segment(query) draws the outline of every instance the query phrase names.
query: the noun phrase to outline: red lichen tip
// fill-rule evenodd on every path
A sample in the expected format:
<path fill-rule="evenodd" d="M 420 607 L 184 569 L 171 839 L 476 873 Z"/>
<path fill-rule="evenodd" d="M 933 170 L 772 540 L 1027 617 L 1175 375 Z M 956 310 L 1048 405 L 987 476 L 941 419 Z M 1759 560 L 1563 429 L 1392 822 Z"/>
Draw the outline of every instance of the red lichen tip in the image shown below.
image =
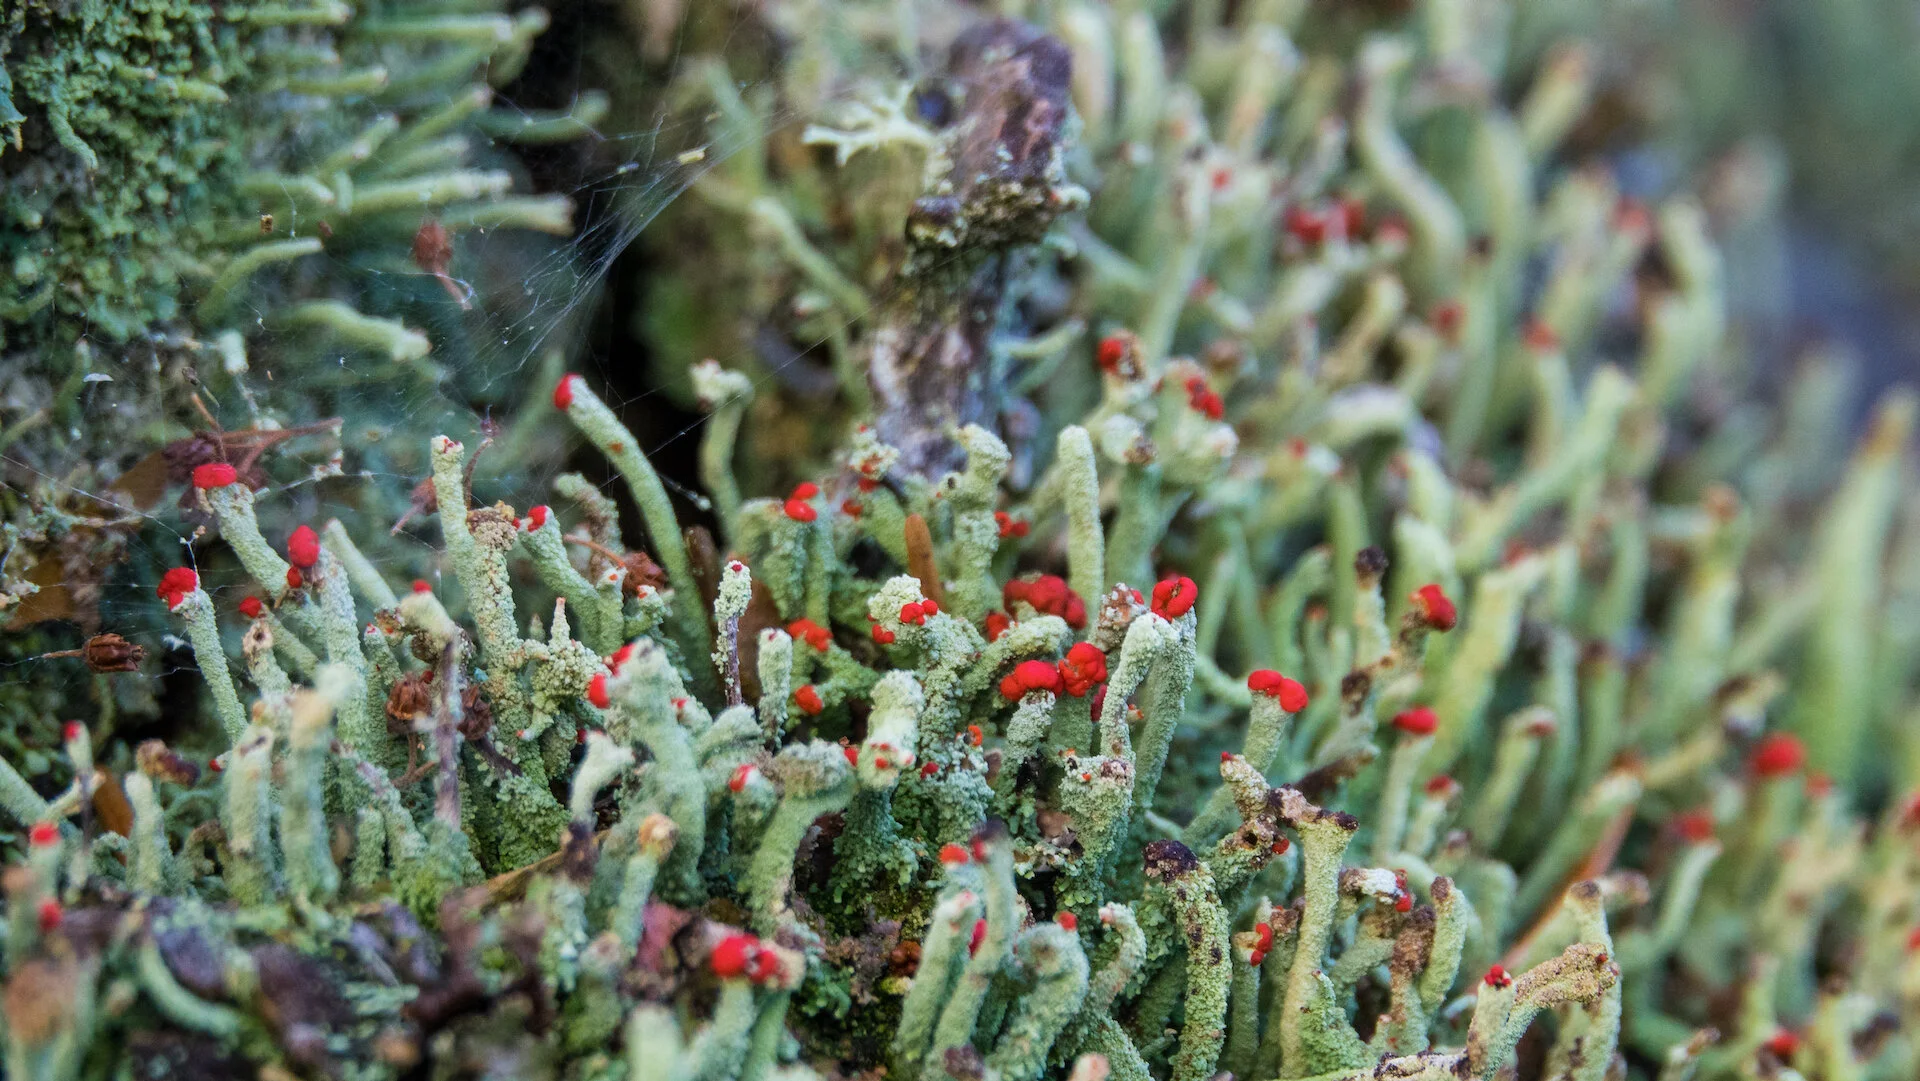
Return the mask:
<path fill-rule="evenodd" d="M 1425 623 L 1434 630 L 1444 632 L 1452 630 L 1457 624 L 1458 615 L 1455 604 L 1438 584 L 1430 583 L 1415 590 L 1411 598 Z"/>
<path fill-rule="evenodd" d="M 412 582 L 411 591 L 416 594 L 426 594 L 432 592 L 432 587 L 429 582 L 423 579 L 417 579 Z"/>
<path fill-rule="evenodd" d="M 757 769 L 752 763 L 742 763 L 733 770 L 727 783 L 730 791 L 737 794 L 741 792 L 746 788 Z"/>
<path fill-rule="evenodd" d="M 1672 826 L 1676 834 L 1688 843 L 1704 843 L 1713 839 L 1715 832 L 1715 823 L 1710 813 L 1706 811 L 1692 811 L 1676 815 L 1672 821 Z"/>
<path fill-rule="evenodd" d="M 1084 697 L 1095 686 L 1108 678 L 1108 668 L 1106 656 L 1098 647 L 1088 642 L 1080 642 L 1072 646 L 1057 667 L 1060 681 L 1066 692 L 1075 697 Z"/>
<path fill-rule="evenodd" d="M 241 600 L 237 606 L 240 613 L 248 619 L 258 619 L 263 614 L 264 608 L 263 603 L 258 596 L 249 595 Z"/>
<path fill-rule="evenodd" d="M 1151 609 L 1155 614 L 1170 621 L 1180 618 L 1192 609 L 1197 599 L 1197 587 L 1191 578 L 1183 576 L 1173 576 L 1159 582 L 1153 587 Z"/>
<path fill-rule="evenodd" d="M 859 748 L 850 744 L 843 744 L 842 749 L 843 754 L 850 767 L 858 768 L 859 762 Z"/>
<path fill-rule="evenodd" d="M 1557 351 L 1560 347 L 1560 338 L 1550 325 L 1539 319 L 1529 320 L 1523 331 L 1523 341 L 1528 348 L 1539 353 L 1548 353 Z"/>
<path fill-rule="evenodd" d="M 1071 590 L 1064 579 L 1056 575 L 1042 575 L 1030 580 L 1012 579 L 1003 588 L 1003 603 L 1010 612 L 1016 602 L 1024 602 L 1039 612 L 1060 617 L 1073 629 L 1084 628 L 1086 621 L 1086 612 L 1083 600 Z"/>
<path fill-rule="evenodd" d="M 62 737 L 64 743 L 71 743 L 79 739 L 85 733 L 86 729 L 79 721 L 66 721 L 62 727 Z"/>
<path fill-rule="evenodd" d="M 1118 374 L 1130 351 L 1130 336 L 1123 332 L 1108 335 L 1099 342 L 1096 352 L 1096 360 L 1101 369 L 1110 374 Z"/>
<path fill-rule="evenodd" d="M 921 610 L 924 616 L 931 617 L 939 614 L 940 610 L 938 603 L 934 600 L 930 598 L 920 602 Z"/>
<path fill-rule="evenodd" d="M 987 921 L 983 918 L 976 920 L 970 934 L 968 949 L 969 957 L 973 956 L 984 941 L 987 931 Z"/>
<path fill-rule="evenodd" d="M 1792 774 L 1800 770 L 1806 761 L 1806 750 L 1804 744 L 1796 737 L 1783 733 L 1772 733 L 1763 737 L 1754 748 L 1749 763 L 1752 773 L 1763 779 L 1772 779 Z"/>
<path fill-rule="evenodd" d="M 1302 684 L 1276 671 L 1262 669 L 1249 674 L 1247 685 L 1251 691 L 1277 698 L 1282 709 L 1289 713 L 1299 713 L 1307 708 L 1310 701 L 1308 692 Z"/>
<path fill-rule="evenodd" d="M 938 858 L 942 864 L 951 866 L 965 864 L 970 862 L 970 856 L 966 847 L 957 843 L 947 843 L 941 847 Z"/>
<path fill-rule="evenodd" d="M 295 566 L 304 570 L 312 568 L 318 561 L 320 552 L 320 543 L 317 534 L 308 526 L 303 524 L 297 527 L 288 538 L 287 545 L 288 560 Z"/>
<path fill-rule="evenodd" d="M 222 488 L 235 483 L 237 479 L 237 471 L 232 465 L 222 462 L 209 462 L 194 467 L 192 474 L 192 482 L 195 488 L 204 490 Z"/>
<path fill-rule="evenodd" d="M 923 604 L 919 602 L 907 602 L 899 609 L 898 620 L 903 624 L 924 625 L 926 617 Z"/>
<path fill-rule="evenodd" d="M 818 516 L 817 509 L 803 499 L 789 498 L 783 503 L 783 512 L 790 519 L 797 522 L 808 523 L 815 521 Z"/>
<path fill-rule="evenodd" d="M 793 700 L 796 706 L 804 713 L 809 716 L 815 716 L 822 712 L 824 705 L 822 698 L 813 685 L 809 684 L 804 684 L 794 690 L 793 695 Z"/>
<path fill-rule="evenodd" d="M 1057 912 L 1054 918 L 1057 925 L 1069 932 L 1077 932 L 1078 922 L 1077 915 L 1070 911 Z"/>
<path fill-rule="evenodd" d="M 938 772 L 939 767 L 937 762 L 929 760 L 920 767 L 920 775 L 923 779 L 930 778 Z"/>
<path fill-rule="evenodd" d="M 1765 1049 L 1783 1062 L 1791 1060 L 1797 1051 L 1801 1041 L 1800 1036 L 1791 1030 L 1782 1028 L 1777 1030 L 1763 1045 Z"/>
<path fill-rule="evenodd" d="M 573 404 L 576 381 L 581 377 L 570 373 L 562 376 L 556 385 L 552 397 L 553 403 L 556 408 L 564 411 Z"/>
<path fill-rule="evenodd" d="M 968 741 L 972 746 L 977 747 L 982 746 L 984 741 L 984 735 L 983 730 L 979 724 L 969 724 L 966 729 L 967 733 Z"/>
<path fill-rule="evenodd" d="M 1289 234 L 1301 243 L 1309 247 L 1316 247 L 1325 242 L 1328 231 L 1327 216 L 1295 204 L 1287 209 L 1283 217 L 1283 226 Z"/>
<path fill-rule="evenodd" d="M 1489 968 L 1483 979 L 1484 983 L 1490 987 L 1503 989 L 1511 986 L 1513 979 L 1502 965 L 1495 964 Z"/>
<path fill-rule="evenodd" d="M 300 589 L 305 583 L 305 578 L 298 567 L 289 567 L 285 579 L 287 587 L 291 590 Z"/>
<path fill-rule="evenodd" d="M 1426 706 L 1418 706 L 1399 712 L 1391 720 L 1393 726 L 1403 732 L 1413 736 L 1427 736 L 1433 734 L 1438 728 L 1438 717 L 1431 708 Z"/>
<path fill-rule="evenodd" d="M 57 900 L 48 897 L 42 901 L 38 907 L 37 916 L 38 929 L 42 933 L 49 933 L 57 929 L 61 925 L 64 915 L 63 909 Z"/>
<path fill-rule="evenodd" d="M 548 505 L 536 505 L 529 512 L 528 521 L 530 530 L 537 530 L 544 527 L 551 512 Z"/>
<path fill-rule="evenodd" d="M 825 627 L 809 619 L 802 618 L 791 622 L 787 628 L 787 632 L 792 639 L 803 641 L 816 650 L 825 652 L 831 644 L 831 632 Z"/>
<path fill-rule="evenodd" d="M 618 648 L 606 658 L 606 664 L 610 671 L 617 674 L 621 668 L 632 656 L 636 648 L 635 643 L 628 643 Z"/>
<path fill-rule="evenodd" d="M 995 642 L 1012 626 L 1013 622 L 1010 616 L 998 611 L 988 613 L 983 622 L 984 632 L 988 642 Z"/>
<path fill-rule="evenodd" d="M 709 957 L 709 965 L 714 974 L 723 979 L 739 978 L 747 975 L 761 949 L 760 941 L 752 935 L 742 933 L 730 934 L 716 945 Z"/>
<path fill-rule="evenodd" d="M 1030 524 L 1023 520 L 1016 519 L 1006 512 L 1002 511 L 995 511 L 994 516 L 998 529 L 999 538 L 1005 539 L 1012 538 L 1016 539 L 1028 536 L 1030 532 Z"/>
<path fill-rule="evenodd" d="M 1269 922 L 1261 922 L 1256 924 L 1254 929 L 1256 936 L 1256 951 L 1262 953 L 1269 951 L 1274 941 L 1274 930 Z"/>
<path fill-rule="evenodd" d="M 788 498 L 798 500 L 808 500 L 817 497 L 820 491 L 818 485 L 810 481 L 798 483 L 792 490 Z"/>
<path fill-rule="evenodd" d="M 1254 967 L 1260 966 L 1270 951 L 1274 941 L 1274 930 L 1269 922 L 1258 922 L 1253 930 L 1255 942 L 1249 953 L 1249 964 Z"/>
<path fill-rule="evenodd" d="M 1440 774 L 1429 779 L 1424 786 L 1424 790 L 1427 795 L 1437 798 L 1450 798 L 1459 788 L 1458 783 L 1448 775 Z"/>
<path fill-rule="evenodd" d="M 34 824 L 29 831 L 29 842 L 34 847 L 49 847 L 59 842 L 59 829 L 54 823 L 42 821 Z"/>
<path fill-rule="evenodd" d="M 1188 379 L 1185 385 L 1188 395 L 1189 407 L 1212 420 L 1220 420 L 1224 413 L 1224 402 L 1220 395 L 1210 389 L 1204 377 L 1196 375 Z"/>
<path fill-rule="evenodd" d="M 1022 662 L 1000 682 L 1001 695 L 1010 700 L 1016 700 L 1031 692 L 1042 691 L 1059 694 L 1064 688 L 1061 672 L 1054 664 L 1038 660 L 1028 660 Z"/>
<path fill-rule="evenodd" d="M 185 567 L 176 567 L 168 570 L 163 574 L 156 588 L 156 595 L 165 600 L 169 609 L 177 607 L 186 594 L 198 588 L 198 575 L 193 569 Z"/>
<path fill-rule="evenodd" d="M 891 645 L 896 639 L 896 633 L 875 623 L 870 630 L 871 638 L 877 645 Z"/>
<path fill-rule="evenodd" d="M 603 673 L 597 673 L 590 679 L 586 692 L 586 696 L 591 704 L 601 709 L 606 709 L 610 707 L 611 701 L 607 686 L 607 675 Z"/>

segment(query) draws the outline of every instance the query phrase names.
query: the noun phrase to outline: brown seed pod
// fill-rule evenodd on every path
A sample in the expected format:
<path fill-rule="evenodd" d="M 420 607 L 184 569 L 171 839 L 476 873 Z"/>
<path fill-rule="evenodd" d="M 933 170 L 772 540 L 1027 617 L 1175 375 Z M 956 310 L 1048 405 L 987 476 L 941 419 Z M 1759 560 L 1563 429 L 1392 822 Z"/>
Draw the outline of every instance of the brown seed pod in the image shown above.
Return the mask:
<path fill-rule="evenodd" d="M 92 671 L 99 673 L 135 671 L 144 658 L 145 651 L 142 646 L 132 643 L 115 633 L 104 633 L 91 637 L 85 644 L 82 651 L 85 662 Z"/>

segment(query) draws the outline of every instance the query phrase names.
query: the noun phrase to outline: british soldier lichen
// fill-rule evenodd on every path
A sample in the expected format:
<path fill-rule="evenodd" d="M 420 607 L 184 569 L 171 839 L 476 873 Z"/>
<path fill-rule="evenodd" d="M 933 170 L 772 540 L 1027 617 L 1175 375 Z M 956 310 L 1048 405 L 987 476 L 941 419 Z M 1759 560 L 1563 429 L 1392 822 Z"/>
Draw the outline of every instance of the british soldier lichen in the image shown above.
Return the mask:
<path fill-rule="evenodd" d="M 217 604 L 199 569 L 176 567 L 154 590 L 194 653 L 213 723 L 175 742 L 209 751 L 208 769 L 155 741 L 118 769 L 77 725 L 61 745 L 73 784 L 47 793 L 0 765 L 0 809 L 28 830 L 24 859 L 5 875 L 8 1076 L 484 1074 L 689 1081 L 879 1075 L 914 1081 L 1555 1078 L 1908 1079 L 1920 1062 L 1920 803 L 1883 798 L 1920 785 L 1911 738 L 1915 504 L 1902 479 L 1913 405 L 1903 393 L 1883 403 L 1814 532 L 1724 427 L 1671 435 L 1718 369 L 1726 298 L 1696 206 L 1627 204 L 1601 169 L 1568 169 L 1553 153 L 1582 97 L 1573 67 L 1507 71 L 1480 5 L 1428 1 L 1419 20 L 1353 36 L 1363 16 L 1283 4 L 1191 5 L 1180 18 L 1080 2 L 1032 6 L 1037 25 L 977 21 L 917 86 L 870 84 L 832 116 L 819 99 L 833 56 L 803 43 L 779 77 L 820 156 L 794 156 L 763 132 L 705 180 L 701 206 L 773 237 L 765 296 L 839 308 L 841 401 L 872 424 L 820 410 L 822 453 L 771 453 L 748 421 L 783 397 L 719 364 L 691 372 L 710 417 L 695 468 L 714 499 L 717 542 L 683 522 L 659 467 L 591 378 L 561 375 L 552 405 L 610 464 L 642 535 L 622 537 L 616 501 L 575 475 L 521 494 L 532 508 L 475 502 L 464 430 L 422 439 L 422 519 L 443 576 L 398 589 L 359 545 L 366 523 L 313 521 L 245 467 L 193 469 L 188 499 L 247 578 L 241 605 Z M 521 22 L 384 13 L 369 27 L 491 49 Z M 819 210 L 895 169 L 861 219 L 887 209 L 894 248 L 860 226 L 844 252 Z M 745 104 L 710 64 L 687 75 L 736 127 Z M 870 243 L 895 257 L 872 281 L 841 259 Z"/>

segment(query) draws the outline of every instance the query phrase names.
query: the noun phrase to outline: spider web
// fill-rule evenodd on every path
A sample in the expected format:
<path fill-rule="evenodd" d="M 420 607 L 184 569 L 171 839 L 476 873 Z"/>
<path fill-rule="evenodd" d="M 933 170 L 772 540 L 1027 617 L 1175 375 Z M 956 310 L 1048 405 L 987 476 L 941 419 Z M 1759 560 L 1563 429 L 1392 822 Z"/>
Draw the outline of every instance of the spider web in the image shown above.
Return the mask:
<path fill-rule="evenodd" d="M 675 109 L 662 102 L 643 123 L 611 113 L 578 145 L 518 151 L 499 146 L 473 168 L 505 164 L 523 178 L 514 193 L 560 194 L 571 199 L 575 231 L 564 238 L 515 229 L 461 230 L 444 281 L 392 248 L 373 259 L 321 252 L 321 276 L 372 302 L 359 307 L 425 331 L 434 349 L 400 379 L 388 357 L 342 345 L 278 378 L 325 381 L 338 389 L 366 385 L 396 418 L 380 441 L 368 441 L 349 414 L 340 435 L 299 436 L 264 452 L 271 480 L 254 495 L 264 534 L 278 548 L 293 525 L 339 518 L 396 592 L 417 574 L 439 589 L 452 568 L 438 565 L 439 532 L 429 513 L 388 534 L 411 489 L 424 479 L 427 441 L 442 432 L 465 443 L 472 457 L 498 423 L 500 440 L 512 437 L 515 418 L 523 416 L 544 451 L 530 469 L 495 448 L 481 453 L 473 481 L 477 504 L 503 498 L 521 507 L 552 498 L 549 483 L 567 464 L 555 450 L 574 433 L 544 402 L 554 374 L 577 371 L 628 421 L 667 418 L 670 424 L 633 424 L 653 461 L 684 451 L 704 421 L 665 401 L 658 381 L 631 373 L 636 357 L 595 340 L 595 327 L 621 320 L 637 302 L 633 281 L 611 286 L 651 224 L 703 176 L 758 144 L 719 133 L 716 113 Z M 152 506 L 131 506 L 125 494 L 95 478 L 77 481 L 1 450 L 0 457 L 61 505 L 89 507 L 116 542 L 97 546 L 114 564 L 86 582 L 83 608 L 98 619 L 52 621 L 0 631 L 12 643 L 0 653 L 0 752 L 31 776 L 58 765 L 58 722 L 86 720 L 100 745 L 107 716 L 122 747 L 151 734 L 195 744 L 211 733 L 193 727 L 201 681 L 181 626 L 154 596 L 153 583 L 162 567 L 193 566 L 215 605 L 243 701 L 251 696 L 235 647 L 248 622 L 235 611 L 243 597 L 263 592 L 236 564 L 212 523 L 175 484 Z M 291 428 L 304 419 L 270 406 L 276 345 L 287 334 L 274 298 L 256 289 L 244 302 L 249 370 L 234 380 L 210 373 L 199 387 L 200 415 L 173 418 L 198 431 L 241 430 L 261 419 Z M 140 672 L 90 677 L 79 659 L 43 654 L 78 647 L 92 631 L 121 633 L 148 653 Z M 585 90 L 593 80 L 584 33 L 562 44 L 561 79 Z M 761 386 L 808 353 L 804 348 L 772 367 L 722 355 L 724 367 L 749 370 Z M 660 473 L 684 508 L 700 512 L 706 500 L 669 466 Z M 568 102 L 518 100 L 511 90 L 496 93 L 491 108 L 533 114 Z M 755 116 L 767 136 L 803 122 L 798 114 L 779 106 Z M 275 231 L 291 239 L 323 233 L 322 222 L 291 215 Z M 20 537 L 0 537 L 0 578 L 11 572 Z M 604 469 L 595 477 L 627 514 L 623 488 Z M 672 71 L 693 59 L 677 36 L 665 65 Z M 749 103 L 760 83 L 735 83 Z M 736 13 L 735 33 L 745 31 L 748 16 Z M 9 488 L 7 494 L 23 502 L 34 494 Z M 114 423 L 96 414 L 83 423 Z"/>

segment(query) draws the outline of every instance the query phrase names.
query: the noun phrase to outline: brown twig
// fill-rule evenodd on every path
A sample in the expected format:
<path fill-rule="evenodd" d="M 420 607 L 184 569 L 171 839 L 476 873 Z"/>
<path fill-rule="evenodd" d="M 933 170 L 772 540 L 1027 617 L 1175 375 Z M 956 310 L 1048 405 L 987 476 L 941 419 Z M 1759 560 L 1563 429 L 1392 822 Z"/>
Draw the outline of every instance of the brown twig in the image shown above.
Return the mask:
<path fill-rule="evenodd" d="M 935 558 L 930 528 L 924 518 L 916 513 L 907 515 L 904 530 L 909 572 L 920 581 L 922 592 L 943 608 L 947 607 L 947 600 Z"/>
<path fill-rule="evenodd" d="M 585 547 L 611 561 L 617 566 L 624 564 L 625 556 L 614 552 L 598 542 L 588 537 L 567 534 L 562 536 L 563 541 Z"/>

